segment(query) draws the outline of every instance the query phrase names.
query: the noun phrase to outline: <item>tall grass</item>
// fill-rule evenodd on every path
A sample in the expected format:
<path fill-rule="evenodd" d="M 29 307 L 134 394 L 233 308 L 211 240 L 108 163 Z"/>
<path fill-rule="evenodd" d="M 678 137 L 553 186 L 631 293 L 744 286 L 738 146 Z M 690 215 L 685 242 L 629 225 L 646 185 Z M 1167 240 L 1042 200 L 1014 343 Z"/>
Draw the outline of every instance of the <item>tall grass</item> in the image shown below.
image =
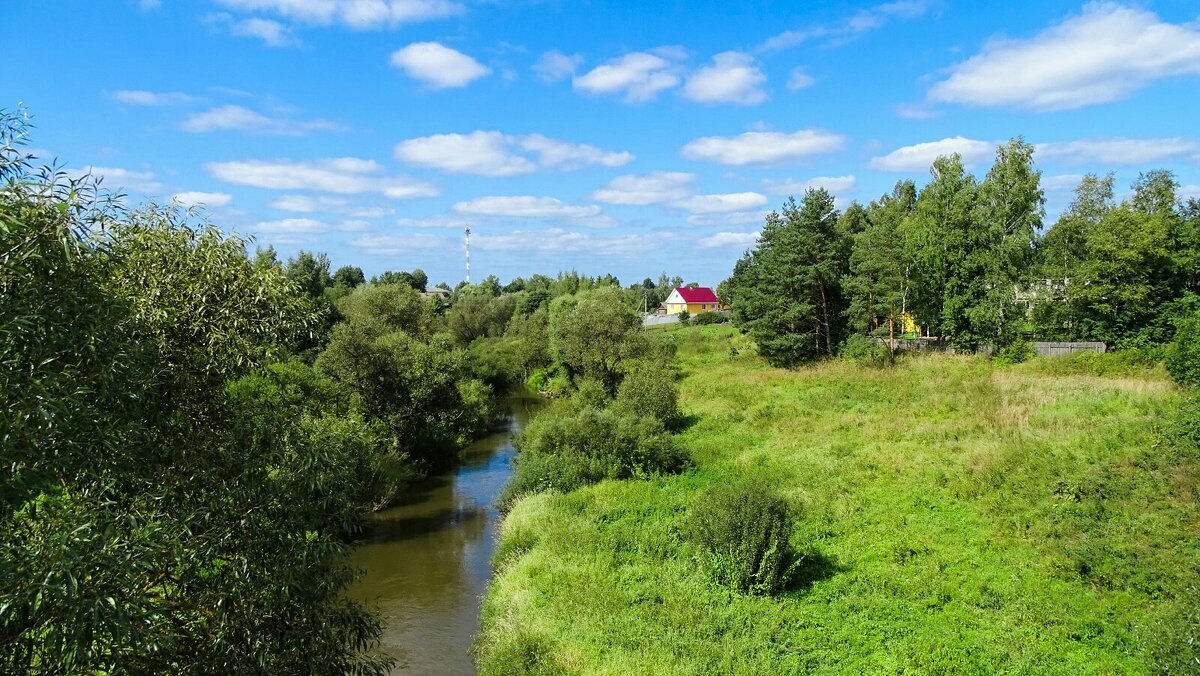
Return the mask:
<path fill-rule="evenodd" d="M 540 494 L 518 502 L 504 522 L 477 650 L 484 674 L 529 673 L 667 674 L 836 672 L 841 673 L 1106 673 L 1195 672 L 1200 635 L 1200 509 L 1197 505 L 1200 452 L 1169 432 L 1185 398 L 1159 368 L 1121 363 L 1103 367 L 1038 359 L 1000 369 L 984 359 L 940 355 L 908 358 L 892 369 L 866 368 L 838 360 L 794 371 L 769 368 L 727 327 L 694 327 L 674 332 L 682 372 L 680 410 L 692 424 L 677 437 L 697 463 L 693 472 L 643 481 L 608 481 L 565 494 Z M 792 542 L 804 543 L 804 565 L 777 597 L 738 594 L 709 575 L 704 553 L 685 538 L 689 512 L 710 487 L 751 475 L 765 476 L 801 515 L 792 526 Z"/>

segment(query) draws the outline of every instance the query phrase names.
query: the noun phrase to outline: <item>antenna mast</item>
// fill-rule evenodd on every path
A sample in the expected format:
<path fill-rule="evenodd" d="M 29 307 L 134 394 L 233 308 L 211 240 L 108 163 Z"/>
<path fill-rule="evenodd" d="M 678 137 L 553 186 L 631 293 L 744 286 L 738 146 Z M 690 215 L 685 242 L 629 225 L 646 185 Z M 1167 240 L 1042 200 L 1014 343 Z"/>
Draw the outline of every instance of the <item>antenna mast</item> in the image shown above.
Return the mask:
<path fill-rule="evenodd" d="M 466 283 L 469 284 L 471 279 L 470 272 L 470 237 L 471 231 L 469 225 L 465 227 L 466 259 Z"/>

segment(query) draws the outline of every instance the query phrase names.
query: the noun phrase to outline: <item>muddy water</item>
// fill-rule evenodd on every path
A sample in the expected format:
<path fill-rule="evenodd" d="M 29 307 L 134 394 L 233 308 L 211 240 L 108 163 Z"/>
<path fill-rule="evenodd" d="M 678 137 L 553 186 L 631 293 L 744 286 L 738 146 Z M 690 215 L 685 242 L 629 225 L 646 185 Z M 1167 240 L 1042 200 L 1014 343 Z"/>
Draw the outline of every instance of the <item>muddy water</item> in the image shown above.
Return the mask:
<path fill-rule="evenodd" d="M 352 589 L 350 594 L 378 608 L 384 623 L 383 649 L 397 659 L 396 672 L 419 674 L 472 674 L 476 672 L 469 650 L 479 624 L 480 601 L 492 572 L 490 563 L 499 515 L 491 504 L 511 473 L 512 435 L 523 428 L 538 405 L 535 399 L 516 398 L 508 400 L 507 424 L 468 448 L 461 466 L 449 473 L 435 476 L 417 486 L 405 503 L 377 514 L 353 553 L 354 563 L 367 572 Z"/>

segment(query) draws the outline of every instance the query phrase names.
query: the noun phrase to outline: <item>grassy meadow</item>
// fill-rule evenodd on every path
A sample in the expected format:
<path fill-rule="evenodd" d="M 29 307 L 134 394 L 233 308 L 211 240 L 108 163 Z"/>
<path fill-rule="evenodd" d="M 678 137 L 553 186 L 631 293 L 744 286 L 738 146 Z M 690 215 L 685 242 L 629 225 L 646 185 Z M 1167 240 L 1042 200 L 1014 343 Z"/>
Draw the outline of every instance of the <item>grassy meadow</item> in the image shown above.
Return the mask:
<path fill-rule="evenodd" d="M 672 329 L 679 348 L 681 406 L 690 423 L 678 439 L 691 452 L 696 468 L 682 475 L 634 481 L 608 481 L 566 494 L 540 494 L 521 500 L 505 520 L 477 647 L 481 673 L 698 674 L 723 673 L 1142 673 L 1195 671 L 1200 614 L 1200 518 L 1195 447 L 1174 440 L 1171 430 L 1184 396 L 1161 369 L 1121 361 L 1118 356 L 1044 359 L 1001 368 L 982 358 L 937 355 L 906 358 L 893 369 L 877 369 L 837 360 L 794 371 L 772 369 L 752 354 L 733 329 L 720 326 Z M 774 598 L 735 594 L 712 581 L 698 552 L 680 536 L 688 511 L 703 488 L 749 473 L 765 476 L 794 506 L 797 516 L 792 542 L 805 556 L 784 593 Z"/>

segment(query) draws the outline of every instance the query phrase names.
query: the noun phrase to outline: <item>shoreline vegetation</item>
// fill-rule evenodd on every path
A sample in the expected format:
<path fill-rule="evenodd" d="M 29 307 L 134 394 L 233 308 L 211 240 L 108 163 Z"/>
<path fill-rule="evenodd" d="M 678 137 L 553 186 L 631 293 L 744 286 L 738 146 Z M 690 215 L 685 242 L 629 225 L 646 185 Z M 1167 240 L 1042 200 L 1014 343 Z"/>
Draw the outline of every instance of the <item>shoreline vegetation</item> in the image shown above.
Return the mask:
<path fill-rule="evenodd" d="M 1038 359 L 1001 367 L 982 357 L 938 355 L 906 356 L 891 370 L 834 359 L 796 370 L 772 368 L 755 355 L 729 356 L 742 337 L 732 327 L 686 327 L 673 332 L 678 348 L 680 411 L 694 422 L 676 436 L 695 464 L 687 473 L 638 481 L 606 481 L 565 493 L 545 492 L 517 500 L 503 523 L 477 649 L 481 673 L 643 673 L 970 672 L 1003 671 L 1050 673 L 1187 671 L 1195 657 L 1200 549 L 1200 514 L 1194 496 L 1200 453 L 1176 428 L 1190 401 L 1159 365 L 1130 364 L 1118 354 Z M 704 555 L 685 535 L 688 517 L 706 489 L 749 476 L 763 480 L 784 496 L 797 515 L 790 539 L 800 559 L 778 596 L 736 593 L 708 574 Z"/>

